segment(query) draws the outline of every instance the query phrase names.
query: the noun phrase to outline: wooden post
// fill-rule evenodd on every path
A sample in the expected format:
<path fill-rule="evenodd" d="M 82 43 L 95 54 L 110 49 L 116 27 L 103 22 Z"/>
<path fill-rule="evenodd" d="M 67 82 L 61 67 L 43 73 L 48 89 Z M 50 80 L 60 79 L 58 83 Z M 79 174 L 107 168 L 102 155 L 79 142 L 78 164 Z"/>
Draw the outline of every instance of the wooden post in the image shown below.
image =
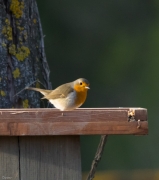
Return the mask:
<path fill-rule="evenodd" d="M 55 109 L 1 109 L 0 112 L 0 177 L 3 179 L 9 179 L 18 180 L 22 179 L 35 180 L 82 180 L 81 169 L 80 144 L 80 135 L 122 134 L 136 134 L 143 135 L 148 133 L 147 110 L 142 108 L 117 108 L 83 109 L 81 108 L 73 111 L 67 111 L 63 114 L 59 111 Z"/>
<path fill-rule="evenodd" d="M 25 179 L 27 178 L 25 177 L 30 177 L 26 179 L 32 180 L 50 180 L 48 179 L 62 180 L 66 179 L 70 180 L 81 179 L 81 166 L 80 149 L 79 136 L 43 136 L 37 137 L 39 136 L 35 136 L 33 137 L 20 137 L 20 157 L 21 175 L 21 179 Z"/>

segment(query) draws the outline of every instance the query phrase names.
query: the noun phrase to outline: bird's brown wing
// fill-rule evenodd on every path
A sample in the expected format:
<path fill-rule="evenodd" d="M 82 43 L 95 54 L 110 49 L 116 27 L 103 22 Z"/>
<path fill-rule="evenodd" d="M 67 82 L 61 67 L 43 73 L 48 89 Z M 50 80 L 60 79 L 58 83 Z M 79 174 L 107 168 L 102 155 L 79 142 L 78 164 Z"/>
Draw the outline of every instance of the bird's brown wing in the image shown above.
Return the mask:
<path fill-rule="evenodd" d="M 67 83 L 65 84 L 64 84 L 58 87 L 54 90 L 48 94 L 43 97 L 43 99 L 54 99 L 63 98 L 67 97 L 68 94 L 74 91 L 74 90 L 71 85 L 71 83 Z"/>

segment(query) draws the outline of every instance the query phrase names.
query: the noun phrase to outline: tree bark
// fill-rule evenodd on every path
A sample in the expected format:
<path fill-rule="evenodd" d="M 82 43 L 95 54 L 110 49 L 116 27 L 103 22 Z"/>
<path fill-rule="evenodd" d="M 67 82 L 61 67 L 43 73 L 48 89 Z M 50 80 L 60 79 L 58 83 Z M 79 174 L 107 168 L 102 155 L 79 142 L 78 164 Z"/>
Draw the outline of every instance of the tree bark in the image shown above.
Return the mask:
<path fill-rule="evenodd" d="M 19 108 L 40 107 L 40 98 L 38 93 L 31 91 L 25 90 L 18 94 L 16 94 L 27 86 L 38 80 L 42 81 L 46 89 L 51 89 L 51 84 L 49 81 L 49 73 L 50 73 L 45 54 L 44 49 L 43 35 L 37 5 L 35 0 L 0 0 L 0 64 L 0 108 Z M 37 82 L 32 85 L 38 87 L 39 83 Z"/>

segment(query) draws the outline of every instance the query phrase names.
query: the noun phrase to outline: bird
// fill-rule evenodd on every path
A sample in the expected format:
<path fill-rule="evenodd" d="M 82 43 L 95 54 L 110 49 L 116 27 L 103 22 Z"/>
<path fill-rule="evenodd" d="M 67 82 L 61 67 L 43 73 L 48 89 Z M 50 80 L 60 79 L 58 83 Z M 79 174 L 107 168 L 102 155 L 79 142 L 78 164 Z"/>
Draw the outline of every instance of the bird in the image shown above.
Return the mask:
<path fill-rule="evenodd" d="M 37 88 L 31 87 L 26 87 L 25 89 L 37 91 L 44 95 L 42 99 L 47 99 L 50 103 L 54 105 L 54 107 L 62 111 L 68 111 L 73 110 L 79 107 L 85 102 L 87 96 L 87 92 L 89 88 L 90 90 L 90 84 L 88 80 L 84 78 L 80 78 L 76 80 L 75 81 L 63 84 L 53 90 L 49 90 Z"/>

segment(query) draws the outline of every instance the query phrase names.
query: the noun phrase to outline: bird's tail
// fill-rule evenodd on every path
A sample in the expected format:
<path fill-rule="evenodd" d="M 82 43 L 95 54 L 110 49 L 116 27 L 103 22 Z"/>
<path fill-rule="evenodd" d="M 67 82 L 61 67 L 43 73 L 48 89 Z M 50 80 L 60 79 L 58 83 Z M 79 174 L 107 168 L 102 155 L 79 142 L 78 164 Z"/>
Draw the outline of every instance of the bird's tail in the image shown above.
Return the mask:
<path fill-rule="evenodd" d="M 44 95 L 45 96 L 49 94 L 52 90 L 49 90 L 37 88 L 30 87 L 26 87 L 25 89 L 37 91 Z"/>

